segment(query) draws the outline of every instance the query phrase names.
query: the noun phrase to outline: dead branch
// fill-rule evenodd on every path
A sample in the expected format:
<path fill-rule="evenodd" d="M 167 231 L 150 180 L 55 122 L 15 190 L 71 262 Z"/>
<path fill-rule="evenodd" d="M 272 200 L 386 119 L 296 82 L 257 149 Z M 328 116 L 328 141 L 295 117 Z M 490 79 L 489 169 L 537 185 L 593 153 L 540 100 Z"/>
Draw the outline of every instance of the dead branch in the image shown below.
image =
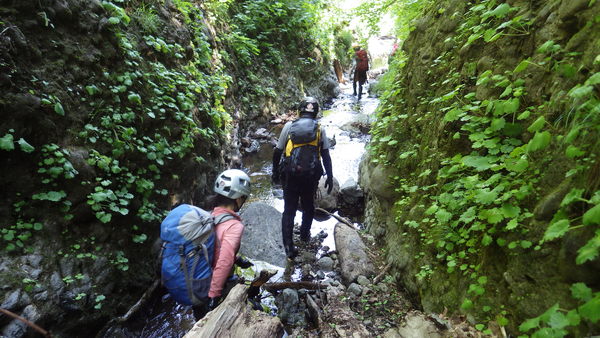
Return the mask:
<path fill-rule="evenodd" d="M 18 315 L 8 310 L 1 308 L 0 307 L 0 312 L 1 312 L 10 317 L 21 321 L 41 334 L 46 337 L 51 337 L 51 334 L 34 323 L 21 316 Z"/>
<path fill-rule="evenodd" d="M 392 264 L 391 262 L 388 262 L 386 266 L 384 268 L 373 280 L 373 284 L 377 284 L 390 269 Z"/>
<path fill-rule="evenodd" d="M 335 218 L 342 223 L 343 223 L 348 226 L 355 230 L 356 230 L 355 226 L 346 218 L 342 217 L 338 215 L 333 214 L 324 209 L 320 208 L 315 208 L 315 212 L 316 211 L 327 214 L 328 215 Z"/>
<path fill-rule="evenodd" d="M 247 292 L 248 294 L 248 298 L 253 298 L 258 295 L 260 291 L 260 287 L 267 283 L 272 276 L 276 274 L 276 272 L 272 271 L 265 270 L 261 270 L 259 276 L 254 279 L 250 284 L 250 286 Z"/>
<path fill-rule="evenodd" d="M 121 323 L 125 322 L 147 302 L 153 292 L 155 291 L 159 284 L 159 280 L 155 280 L 153 284 L 149 287 L 141 297 L 127 312 L 127 313 L 122 316 L 118 317 L 114 319 L 114 322 Z"/>

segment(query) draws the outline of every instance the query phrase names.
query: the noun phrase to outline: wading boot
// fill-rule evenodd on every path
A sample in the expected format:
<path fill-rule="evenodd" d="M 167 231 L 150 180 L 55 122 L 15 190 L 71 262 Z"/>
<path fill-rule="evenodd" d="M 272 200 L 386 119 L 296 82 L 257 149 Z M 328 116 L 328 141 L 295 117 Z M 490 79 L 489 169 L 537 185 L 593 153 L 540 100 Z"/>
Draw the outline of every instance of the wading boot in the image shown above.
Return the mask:
<path fill-rule="evenodd" d="M 298 255 L 298 251 L 294 246 L 293 244 L 289 246 L 287 245 L 286 244 L 285 249 L 286 255 L 288 259 L 292 259 L 296 257 Z"/>

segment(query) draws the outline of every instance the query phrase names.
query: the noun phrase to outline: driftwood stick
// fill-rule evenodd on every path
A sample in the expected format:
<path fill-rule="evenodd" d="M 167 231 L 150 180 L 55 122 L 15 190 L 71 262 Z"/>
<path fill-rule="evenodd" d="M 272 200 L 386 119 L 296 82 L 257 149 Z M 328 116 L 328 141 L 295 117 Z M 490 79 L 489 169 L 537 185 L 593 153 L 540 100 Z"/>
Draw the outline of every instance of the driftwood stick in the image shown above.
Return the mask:
<path fill-rule="evenodd" d="M 355 226 L 346 218 L 333 214 L 324 209 L 320 208 L 315 208 L 315 212 L 316 211 L 327 214 L 328 215 L 335 218 L 339 221 L 352 228 L 356 230 Z"/>
<path fill-rule="evenodd" d="M 0 312 L 1 312 L 10 317 L 21 321 L 35 330 L 41 334 L 46 337 L 51 337 L 51 334 L 34 323 L 21 316 L 18 315 L 8 310 L 1 308 L 0 307 Z"/>
<path fill-rule="evenodd" d="M 295 289 L 302 289 L 315 290 L 324 289 L 325 287 L 324 285 L 317 283 L 310 282 L 304 281 L 298 282 L 289 282 L 271 283 L 263 284 L 263 288 L 269 292 L 281 290 L 288 288 Z"/>
<path fill-rule="evenodd" d="M 137 302 L 122 316 L 115 318 L 114 321 L 118 323 L 122 323 L 126 321 L 146 303 L 150 297 L 151 294 L 155 291 L 159 284 L 159 280 L 155 280 L 153 284 L 149 287 Z"/>
<path fill-rule="evenodd" d="M 386 266 L 384 268 L 373 280 L 373 284 L 377 284 L 384 276 L 390 269 L 392 264 L 391 262 L 388 262 Z"/>

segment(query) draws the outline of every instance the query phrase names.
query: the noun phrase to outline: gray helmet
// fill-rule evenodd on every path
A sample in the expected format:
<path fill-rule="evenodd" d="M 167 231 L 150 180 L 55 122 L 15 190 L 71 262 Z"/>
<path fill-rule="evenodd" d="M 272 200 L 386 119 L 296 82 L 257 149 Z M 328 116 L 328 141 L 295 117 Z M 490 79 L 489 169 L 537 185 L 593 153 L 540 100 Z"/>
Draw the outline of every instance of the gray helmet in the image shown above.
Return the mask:
<path fill-rule="evenodd" d="M 310 113 L 315 115 L 316 116 L 318 114 L 319 110 L 319 106 L 318 102 L 315 98 L 311 97 L 305 97 L 300 104 L 300 113 Z"/>
<path fill-rule="evenodd" d="M 215 182 L 214 188 L 214 192 L 223 196 L 227 197 L 231 199 L 236 199 L 243 196 L 249 196 L 251 190 L 250 179 L 248 175 L 242 171 L 237 169 L 229 169 L 219 174 Z"/>

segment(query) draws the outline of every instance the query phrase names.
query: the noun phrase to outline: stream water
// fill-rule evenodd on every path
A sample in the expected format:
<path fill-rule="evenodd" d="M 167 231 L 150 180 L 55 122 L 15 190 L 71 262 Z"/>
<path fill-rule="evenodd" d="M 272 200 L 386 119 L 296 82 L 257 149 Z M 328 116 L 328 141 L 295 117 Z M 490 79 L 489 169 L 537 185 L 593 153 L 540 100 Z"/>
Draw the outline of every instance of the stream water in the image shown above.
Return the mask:
<path fill-rule="evenodd" d="M 358 166 L 365 149 L 367 137 L 358 127 L 370 124 L 374 112 L 378 104 L 378 99 L 364 95 L 359 102 L 352 94 L 351 85 L 341 85 L 342 92 L 324 112 L 320 122 L 326 129 L 326 134 L 331 138 L 335 138 L 335 146 L 330 150 L 333 166 L 334 177 L 341 185 L 350 179 L 358 181 Z M 112 326 L 101 337 L 182 337 L 194 326 L 194 319 L 190 309 L 177 304 L 167 295 L 156 292 L 146 306 L 124 324 Z M 273 189 L 271 182 L 271 168 L 272 148 L 271 144 L 263 144 L 259 151 L 244 158 L 244 165 L 253 182 L 253 197 L 247 203 L 260 201 L 275 207 L 278 211 L 283 212 L 282 190 Z M 334 218 L 323 219 L 319 218 L 314 220 L 310 234 L 314 236 L 322 232 L 327 234 L 323 241 L 322 246 L 328 246 L 331 250 L 335 249 L 333 230 L 335 225 L 338 221 Z M 281 280 L 284 273 L 283 268 L 276 267 L 260 261 L 253 261 L 256 272 L 263 268 L 275 269 L 279 272 L 271 280 L 272 282 Z M 296 215 L 296 223 L 301 223 L 301 212 Z M 281 126 L 272 128 L 274 133 L 278 134 Z M 291 274 L 292 281 L 300 272 L 296 271 Z M 267 298 L 266 302 L 268 306 L 275 306 Z"/>

